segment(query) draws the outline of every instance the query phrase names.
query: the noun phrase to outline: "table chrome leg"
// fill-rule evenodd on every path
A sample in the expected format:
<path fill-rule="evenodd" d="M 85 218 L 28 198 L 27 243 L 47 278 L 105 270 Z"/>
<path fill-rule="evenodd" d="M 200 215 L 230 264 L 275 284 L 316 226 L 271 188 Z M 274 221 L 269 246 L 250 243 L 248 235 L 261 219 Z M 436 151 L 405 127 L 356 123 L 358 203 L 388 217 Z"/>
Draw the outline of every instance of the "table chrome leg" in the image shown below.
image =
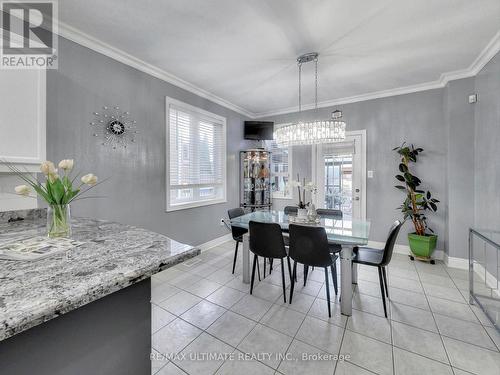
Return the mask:
<path fill-rule="evenodd" d="M 352 316 L 352 257 L 353 252 L 352 246 L 343 246 L 340 254 L 341 270 L 341 312 L 343 315 Z"/>
<path fill-rule="evenodd" d="M 474 268 L 473 247 L 473 240 L 472 233 L 469 229 L 468 248 L 468 256 L 469 266 L 468 270 L 469 282 L 469 302 L 472 306 L 474 303 L 474 297 L 473 299 L 474 291 Z"/>
<path fill-rule="evenodd" d="M 249 241 L 249 237 L 248 233 L 247 233 L 243 235 L 243 249 L 242 253 L 243 263 L 242 275 L 243 283 L 249 284 L 250 282 L 250 258 Z"/>

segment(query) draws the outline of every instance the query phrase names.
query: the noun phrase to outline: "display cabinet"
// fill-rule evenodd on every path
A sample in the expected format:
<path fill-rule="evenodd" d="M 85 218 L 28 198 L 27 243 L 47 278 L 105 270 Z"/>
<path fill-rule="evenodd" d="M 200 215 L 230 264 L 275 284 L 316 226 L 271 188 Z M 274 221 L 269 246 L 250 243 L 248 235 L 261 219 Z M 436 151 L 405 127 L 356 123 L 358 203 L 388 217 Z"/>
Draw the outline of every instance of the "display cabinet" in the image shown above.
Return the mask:
<path fill-rule="evenodd" d="M 269 210 L 272 204 L 271 197 L 271 153 L 263 149 L 251 149 L 251 150 L 240 151 L 240 206 L 250 211 L 261 210 Z"/>

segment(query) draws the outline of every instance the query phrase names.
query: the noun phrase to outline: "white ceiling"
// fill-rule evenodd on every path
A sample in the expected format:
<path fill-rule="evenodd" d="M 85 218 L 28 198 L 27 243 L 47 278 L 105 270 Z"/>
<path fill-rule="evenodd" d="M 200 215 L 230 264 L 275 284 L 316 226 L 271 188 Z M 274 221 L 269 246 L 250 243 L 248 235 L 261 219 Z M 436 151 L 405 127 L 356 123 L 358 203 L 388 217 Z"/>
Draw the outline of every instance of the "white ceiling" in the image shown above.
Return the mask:
<path fill-rule="evenodd" d="M 376 92 L 438 81 L 443 73 L 467 69 L 500 30 L 500 0 L 207 0 L 65 0 L 59 2 L 59 17 L 62 22 L 92 37 L 112 46 L 196 86 L 255 115 L 277 112 L 297 105 L 297 74 L 296 57 L 302 53 L 315 51 L 319 52 L 319 101 L 329 101 Z M 303 68 L 303 103 L 311 103 L 313 99 L 313 87 L 312 64 Z"/>

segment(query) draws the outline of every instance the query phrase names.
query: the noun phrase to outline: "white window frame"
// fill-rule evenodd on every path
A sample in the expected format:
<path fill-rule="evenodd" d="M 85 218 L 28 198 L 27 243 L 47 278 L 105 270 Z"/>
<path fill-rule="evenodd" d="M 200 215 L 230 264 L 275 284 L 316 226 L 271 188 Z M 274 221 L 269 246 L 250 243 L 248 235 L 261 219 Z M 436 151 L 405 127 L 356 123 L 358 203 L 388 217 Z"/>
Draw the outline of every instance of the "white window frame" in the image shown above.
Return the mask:
<path fill-rule="evenodd" d="M 290 189 L 288 189 L 288 194 L 285 194 L 285 191 L 272 191 L 272 199 L 277 199 L 292 200 L 293 198 L 293 191 Z M 293 146 L 289 146 L 285 148 L 289 149 L 288 150 L 288 181 L 291 181 L 293 177 L 292 175 L 293 151 Z M 271 153 L 273 153 L 274 149 L 272 147 L 272 142 L 274 142 L 275 141 L 270 141 L 268 148 L 269 149 Z M 271 179 L 274 173 L 273 165 L 272 167 L 273 171 L 271 173 Z M 272 154 L 271 155 L 271 162 L 272 160 Z"/>
<path fill-rule="evenodd" d="M 226 126 L 226 118 L 192 105 L 180 101 L 167 96 L 166 99 L 166 159 L 166 211 L 169 212 L 193 208 L 217 204 L 226 203 L 227 201 L 227 165 L 226 161 L 227 157 Z M 222 198 L 208 199 L 191 202 L 171 204 L 170 165 L 170 108 L 172 105 L 190 112 L 195 112 L 205 117 L 212 118 L 221 122 L 223 127 L 222 132 L 223 136 L 222 145 L 223 150 L 222 155 L 222 177 L 223 181 L 222 186 Z M 186 188 L 197 187 L 202 187 L 207 184 L 199 184 L 195 185 L 186 185 Z"/>

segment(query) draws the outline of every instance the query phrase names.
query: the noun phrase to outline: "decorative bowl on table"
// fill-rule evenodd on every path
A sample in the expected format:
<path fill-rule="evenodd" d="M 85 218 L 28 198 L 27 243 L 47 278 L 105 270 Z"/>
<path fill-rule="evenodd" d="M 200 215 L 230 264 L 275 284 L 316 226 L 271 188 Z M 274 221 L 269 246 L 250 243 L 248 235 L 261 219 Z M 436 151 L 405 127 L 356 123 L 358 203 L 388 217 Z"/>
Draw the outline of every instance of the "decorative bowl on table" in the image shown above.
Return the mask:
<path fill-rule="evenodd" d="M 303 216 L 289 215 L 288 217 L 289 223 L 300 224 L 319 224 L 320 220 L 319 216 L 314 217 L 310 216 Z"/>

